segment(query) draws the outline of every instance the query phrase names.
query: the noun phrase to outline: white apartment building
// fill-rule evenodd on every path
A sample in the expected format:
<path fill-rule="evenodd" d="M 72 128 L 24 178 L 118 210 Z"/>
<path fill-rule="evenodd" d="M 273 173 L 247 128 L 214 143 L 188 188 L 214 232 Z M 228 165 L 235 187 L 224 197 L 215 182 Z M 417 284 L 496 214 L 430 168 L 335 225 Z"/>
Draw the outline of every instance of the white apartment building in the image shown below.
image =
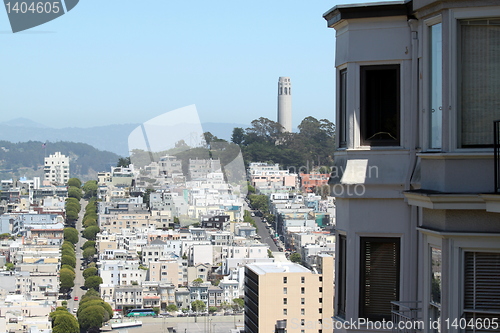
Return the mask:
<path fill-rule="evenodd" d="M 55 184 L 62 185 L 66 184 L 70 177 L 70 168 L 69 157 L 64 155 L 60 152 L 56 152 L 44 158 L 44 181 Z"/>

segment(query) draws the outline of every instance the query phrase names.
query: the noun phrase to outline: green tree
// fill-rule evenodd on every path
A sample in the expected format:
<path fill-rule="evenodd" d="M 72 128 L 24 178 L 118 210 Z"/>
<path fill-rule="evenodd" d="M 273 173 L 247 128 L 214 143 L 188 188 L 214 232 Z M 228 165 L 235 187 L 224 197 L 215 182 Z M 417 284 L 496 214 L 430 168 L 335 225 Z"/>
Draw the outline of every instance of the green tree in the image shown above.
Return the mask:
<path fill-rule="evenodd" d="M 244 299 L 240 298 L 236 298 L 232 300 L 233 302 L 233 306 L 236 311 L 239 311 L 244 308 Z"/>
<path fill-rule="evenodd" d="M 74 246 L 71 242 L 67 241 L 65 241 L 61 246 L 61 250 L 69 250 L 73 252 L 74 252 Z"/>
<path fill-rule="evenodd" d="M 75 199 L 80 200 L 82 196 L 82 192 L 81 189 L 73 186 L 70 186 L 68 190 L 68 197 L 77 198 Z"/>
<path fill-rule="evenodd" d="M 61 250 L 61 255 L 66 255 L 71 256 L 76 258 L 76 257 L 75 253 L 73 249 L 72 249 L 65 248 Z"/>
<path fill-rule="evenodd" d="M 96 234 L 100 232 L 100 231 L 99 227 L 95 226 L 91 226 L 86 228 L 85 229 L 83 232 L 83 237 L 89 240 L 95 241 L 96 239 Z"/>
<path fill-rule="evenodd" d="M 69 221 L 76 221 L 78 218 L 78 212 L 76 210 L 70 209 L 66 211 L 66 219 Z"/>
<path fill-rule="evenodd" d="M 166 308 L 167 311 L 170 312 L 174 312 L 178 311 L 178 309 L 177 305 L 173 304 L 169 304 Z"/>
<path fill-rule="evenodd" d="M 84 197 L 87 198 L 97 197 L 97 192 L 98 186 L 97 181 L 93 180 L 89 180 L 83 185 Z"/>
<path fill-rule="evenodd" d="M 192 281 L 193 285 L 197 285 L 199 286 L 202 282 L 203 284 L 203 279 L 201 278 L 196 278 L 196 279 Z"/>
<path fill-rule="evenodd" d="M 93 289 L 97 291 L 99 290 L 99 285 L 102 284 L 103 281 L 101 277 L 99 276 L 89 276 L 89 277 L 85 279 L 84 286 L 90 289 L 92 288 Z"/>
<path fill-rule="evenodd" d="M 96 242 L 94 241 L 87 241 L 83 244 L 82 249 L 84 250 L 89 247 L 95 247 Z"/>
<path fill-rule="evenodd" d="M 196 300 L 191 303 L 191 309 L 195 312 L 200 312 L 206 309 L 206 306 L 204 302 L 200 300 Z"/>
<path fill-rule="evenodd" d="M 82 223 L 84 228 L 86 228 L 92 226 L 96 226 L 98 225 L 97 220 L 93 217 L 88 216 Z"/>
<path fill-rule="evenodd" d="M 62 257 L 61 255 L 61 265 L 68 265 L 74 268 L 75 266 L 76 268 L 76 261 L 75 257 L 67 255 L 63 255 Z"/>
<path fill-rule="evenodd" d="M 120 156 L 119 160 L 118 158 L 117 167 L 123 167 L 127 168 L 131 164 L 131 160 L 130 157 L 126 157 L 122 158 Z"/>
<path fill-rule="evenodd" d="M 65 242 L 66 241 L 68 241 L 74 244 L 78 243 L 78 232 L 75 228 L 69 227 L 65 228 L 64 227 L 63 233 Z"/>
<path fill-rule="evenodd" d="M 160 308 L 158 307 L 153 307 L 152 309 L 155 313 L 155 315 L 158 315 L 160 311 Z"/>
<path fill-rule="evenodd" d="M 212 314 L 216 312 L 218 310 L 217 307 L 213 306 L 209 306 L 211 307 L 208 307 L 208 312 Z"/>
<path fill-rule="evenodd" d="M 71 201 L 72 202 L 67 202 L 65 206 L 66 211 L 71 210 L 78 212 L 80 212 L 81 208 L 81 205 L 75 203 Z"/>
<path fill-rule="evenodd" d="M 78 312 L 78 320 L 81 329 L 85 332 L 99 332 L 99 328 L 102 327 L 102 323 L 105 322 L 105 314 L 106 312 L 103 306 L 97 305 L 92 305 L 86 307 L 82 310 Z"/>
<path fill-rule="evenodd" d="M 57 333 L 80 333 L 80 328 L 78 322 L 74 316 L 70 314 L 67 310 L 57 310 L 49 314 L 52 320 L 52 332 Z"/>
<path fill-rule="evenodd" d="M 80 188 L 82 184 L 80 180 L 81 179 L 75 178 L 70 178 L 68 181 L 67 185 L 70 186 L 71 186 L 75 187 Z"/>
<path fill-rule="evenodd" d="M 9 262 L 5 264 L 5 266 L 6 270 L 11 271 L 13 271 L 15 269 L 15 265 L 12 263 Z"/>
<path fill-rule="evenodd" d="M 301 260 L 301 255 L 299 253 L 295 252 L 296 253 L 292 253 L 289 258 L 290 260 L 291 261 L 295 263 L 300 263 L 302 259 Z"/>
<path fill-rule="evenodd" d="M 75 270 L 72 266 L 67 265 L 63 265 L 62 264 L 61 269 L 68 269 L 72 271 L 74 274 Z"/>
<path fill-rule="evenodd" d="M 242 144 L 245 138 L 245 133 L 243 129 L 244 128 L 235 127 L 237 128 L 234 128 L 232 133 L 231 140 L 233 143 L 238 145 Z"/>
<path fill-rule="evenodd" d="M 90 267 L 86 269 L 85 269 L 82 274 L 85 279 L 86 279 L 91 276 L 97 276 L 98 273 L 98 269 L 94 267 Z"/>
<path fill-rule="evenodd" d="M 84 250 L 83 251 L 83 257 L 89 259 L 91 259 L 96 253 L 96 249 L 93 247 L 89 247 Z"/>
<path fill-rule="evenodd" d="M 74 286 L 75 272 L 67 268 L 62 268 L 59 272 L 60 288 L 65 291 L 66 291 L 73 287 Z"/>

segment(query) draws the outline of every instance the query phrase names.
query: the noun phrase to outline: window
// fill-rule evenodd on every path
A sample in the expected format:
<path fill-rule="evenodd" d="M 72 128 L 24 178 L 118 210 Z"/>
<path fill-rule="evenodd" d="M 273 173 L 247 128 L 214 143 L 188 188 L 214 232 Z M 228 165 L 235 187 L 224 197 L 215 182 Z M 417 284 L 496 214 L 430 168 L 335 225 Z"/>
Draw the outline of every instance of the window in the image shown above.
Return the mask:
<path fill-rule="evenodd" d="M 399 300 L 399 285 L 400 265 L 399 252 L 400 242 L 399 238 L 363 237 L 361 241 L 360 297 L 359 304 L 359 316 L 373 321 L 380 320 L 391 320 L 391 301 L 395 301 Z"/>
<path fill-rule="evenodd" d="M 321 294 L 322 291 L 322 287 L 319 287 L 319 291 Z"/>
<path fill-rule="evenodd" d="M 339 84 L 339 109 L 338 107 L 339 117 L 338 121 L 339 125 L 338 127 L 339 133 L 339 147 L 345 148 L 347 144 L 347 132 L 348 128 L 347 123 L 347 110 L 346 106 L 347 96 L 346 90 L 347 86 L 347 70 L 345 69 L 340 71 Z"/>
<path fill-rule="evenodd" d="M 500 43 L 500 19 L 482 19 L 480 20 L 465 20 L 460 22 L 460 31 L 461 35 L 460 42 L 461 47 L 459 68 L 460 78 L 460 116 L 459 139 L 461 148 L 477 148 L 491 146 L 493 142 L 492 122 L 500 118 L 500 111 L 499 107 L 500 101 L 500 72 L 498 68 L 499 58 L 498 58 Z"/>
<path fill-rule="evenodd" d="M 319 298 L 318 302 L 321 303 L 322 303 L 322 298 Z"/>
<path fill-rule="evenodd" d="M 346 288 L 346 276 L 345 272 L 346 268 L 346 235 L 339 235 L 338 248 L 338 255 L 339 261 L 337 271 L 337 315 L 341 318 L 345 318 L 345 314 Z"/>
<path fill-rule="evenodd" d="M 305 315 L 305 310 L 303 307 L 301 310 L 301 315 Z"/>
<path fill-rule="evenodd" d="M 322 308 L 319 308 L 318 311 L 321 315 L 322 312 Z"/>
<path fill-rule="evenodd" d="M 500 314 L 500 281 L 497 276 L 500 276 L 500 253 L 476 252 L 465 252 L 464 257 L 465 261 L 464 264 L 464 315 L 467 320 L 473 319 L 475 323 L 478 319 L 485 323 L 485 318 L 498 318 Z"/>
<path fill-rule="evenodd" d="M 304 305 L 305 303 L 305 298 L 301 298 L 301 305 Z"/>
<path fill-rule="evenodd" d="M 430 112 L 429 117 L 430 122 L 429 139 L 430 143 L 428 148 L 437 149 L 441 148 L 442 140 L 442 24 L 438 23 L 429 27 L 429 32 L 430 52 L 429 56 L 430 62 L 430 83 L 429 87 L 430 105 Z"/>
<path fill-rule="evenodd" d="M 286 284 L 287 282 L 287 277 L 283 277 L 283 283 Z"/>
<path fill-rule="evenodd" d="M 283 289 L 283 294 L 287 294 L 287 289 L 285 286 Z"/>
<path fill-rule="evenodd" d="M 283 304 L 286 305 L 287 303 L 287 298 L 283 298 Z"/>
<path fill-rule="evenodd" d="M 301 294 L 305 294 L 305 287 L 301 287 Z"/>
<path fill-rule="evenodd" d="M 436 321 L 440 319 L 441 297 L 441 278 L 442 254 L 441 249 L 432 247 L 430 248 L 431 260 L 430 293 L 430 302 L 429 306 L 430 316 L 430 320 Z M 437 328 L 434 332 L 440 332 Z"/>
<path fill-rule="evenodd" d="M 305 277 L 301 277 L 301 283 L 305 283 Z"/>
<path fill-rule="evenodd" d="M 360 118 L 361 144 L 372 146 L 400 146 L 400 75 L 399 65 L 378 65 L 376 66 L 361 66 L 361 108 Z"/>
<path fill-rule="evenodd" d="M 287 308 L 283 309 L 283 315 L 287 315 L 287 309 L 285 309 Z"/>

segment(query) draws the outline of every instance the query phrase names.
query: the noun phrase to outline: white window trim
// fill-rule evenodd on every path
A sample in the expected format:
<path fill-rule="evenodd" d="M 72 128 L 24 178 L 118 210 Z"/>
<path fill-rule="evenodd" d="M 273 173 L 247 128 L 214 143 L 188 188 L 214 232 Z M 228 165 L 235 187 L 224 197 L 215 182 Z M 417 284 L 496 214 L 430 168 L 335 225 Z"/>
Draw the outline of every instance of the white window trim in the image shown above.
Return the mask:
<path fill-rule="evenodd" d="M 464 8 L 450 9 L 450 13 L 447 22 L 443 22 L 443 45 L 446 39 L 448 40 L 450 61 L 448 61 L 448 68 L 444 71 L 448 73 L 449 87 L 448 85 L 449 115 L 449 141 L 450 152 L 492 152 L 493 148 L 459 148 L 459 132 L 458 128 L 459 124 L 460 105 L 459 100 L 459 66 L 458 62 L 459 42 L 459 20 L 470 19 L 500 17 L 500 8 L 497 6 L 490 7 L 470 8 Z M 449 26 L 447 37 L 444 32 L 446 30 L 444 26 L 445 23 Z M 444 61 L 443 68 L 446 65 Z"/>
<path fill-rule="evenodd" d="M 430 96 L 429 92 L 430 88 L 430 56 L 429 58 L 430 50 L 429 42 L 430 36 L 430 27 L 437 24 L 442 23 L 442 15 L 438 15 L 424 21 L 421 41 L 421 45 L 423 64 L 423 68 L 421 72 L 423 78 L 422 82 L 421 115 L 422 115 L 421 124 L 422 146 L 426 152 L 435 152 L 442 151 L 445 140 L 443 128 L 442 129 L 442 148 L 438 149 L 431 149 L 429 140 L 430 132 L 430 112 L 429 108 L 430 102 Z M 444 69 L 444 60 L 443 62 L 443 71 Z M 443 114 L 445 109 L 443 105 Z M 445 125 L 443 121 L 442 127 Z M 443 40 L 444 38 L 444 32 L 443 34 Z M 444 52 L 443 57 L 444 59 Z"/>
<path fill-rule="evenodd" d="M 472 251 L 473 252 L 500 252 L 500 234 L 492 234 L 491 236 L 483 234 L 467 234 L 467 236 L 457 237 L 453 237 L 448 240 L 449 248 L 449 252 L 448 259 L 450 263 L 451 270 L 449 274 L 448 284 L 449 282 L 448 291 L 449 299 L 445 300 L 450 304 L 449 311 L 449 318 L 460 318 L 463 312 L 463 301 L 464 288 L 463 284 L 464 270 L 465 265 L 464 260 L 464 252 Z"/>
<path fill-rule="evenodd" d="M 348 146 L 352 147 L 356 150 L 378 150 L 382 151 L 391 150 L 399 150 L 403 149 L 408 137 L 405 125 L 406 116 L 404 112 L 407 108 L 406 104 L 408 99 L 405 94 L 404 89 L 407 86 L 405 78 L 412 74 L 405 68 L 405 64 L 409 64 L 408 60 L 383 60 L 379 61 L 372 61 L 356 62 L 349 66 L 347 77 L 347 81 L 355 82 L 354 86 L 348 84 L 347 97 L 347 110 L 351 110 L 354 109 L 354 115 L 349 116 L 349 123 L 350 131 L 348 139 L 352 140 L 353 144 Z M 360 68 L 363 66 L 375 66 L 378 65 L 399 65 L 400 77 L 400 130 L 399 137 L 400 144 L 397 146 L 375 146 L 361 145 L 360 116 L 361 93 L 360 88 L 360 74 L 361 76 Z M 350 105 L 348 101 L 354 101 L 354 105 Z"/>
<path fill-rule="evenodd" d="M 355 272 L 354 277 L 352 277 L 348 274 L 347 265 L 346 266 L 346 273 L 350 278 L 345 280 L 347 281 L 346 298 L 351 300 L 346 307 L 346 318 L 359 318 L 360 284 L 361 260 L 361 238 L 369 237 L 392 238 L 399 238 L 400 242 L 399 244 L 400 254 L 399 252 L 400 260 L 399 266 L 400 268 L 400 282 L 399 291 L 400 299 L 404 299 L 405 296 L 404 291 L 407 286 L 405 281 L 409 281 L 410 279 L 408 272 L 407 273 L 405 262 L 409 262 L 404 258 L 408 255 L 405 250 L 406 244 L 405 235 L 401 233 L 356 233 L 355 238 L 355 251 L 348 251 L 349 247 L 349 240 L 346 236 L 346 253 L 354 252 Z M 354 294 L 352 298 L 349 298 L 349 288 L 353 288 L 354 284 Z M 353 309 L 352 316 L 348 315 L 350 309 Z M 350 256 L 346 256 L 347 261 Z"/>

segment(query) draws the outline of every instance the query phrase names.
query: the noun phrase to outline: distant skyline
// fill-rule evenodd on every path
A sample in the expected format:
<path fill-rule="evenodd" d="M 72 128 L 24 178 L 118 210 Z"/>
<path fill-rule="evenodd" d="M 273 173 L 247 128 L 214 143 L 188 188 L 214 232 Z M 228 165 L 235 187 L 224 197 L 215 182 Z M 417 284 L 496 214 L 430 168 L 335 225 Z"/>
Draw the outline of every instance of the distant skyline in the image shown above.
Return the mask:
<path fill-rule="evenodd" d="M 302 119 L 308 116 L 334 121 L 334 64 L 335 30 L 327 28 L 323 13 L 338 4 L 374 1 L 256 1 L 245 3 L 225 0 L 210 2 L 196 0 L 177 2 L 155 0 L 146 2 L 85 0 L 67 14 L 55 20 L 24 32 L 12 34 L 5 11 L 0 11 L 0 44 L 2 83 L 0 91 L 0 123 L 21 117 L 55 128 L 101 126 L 105 125 L 142 123 L 163 113 L 192 104 L 196 105 L 201 122 L 234 123 L 248 124 L 253 120 L 262 116 L 277 121 L 277 83 L 280 76 L 290 77 L 294 84 L 293 105 L 293 128 L 297 128 Z"/>

